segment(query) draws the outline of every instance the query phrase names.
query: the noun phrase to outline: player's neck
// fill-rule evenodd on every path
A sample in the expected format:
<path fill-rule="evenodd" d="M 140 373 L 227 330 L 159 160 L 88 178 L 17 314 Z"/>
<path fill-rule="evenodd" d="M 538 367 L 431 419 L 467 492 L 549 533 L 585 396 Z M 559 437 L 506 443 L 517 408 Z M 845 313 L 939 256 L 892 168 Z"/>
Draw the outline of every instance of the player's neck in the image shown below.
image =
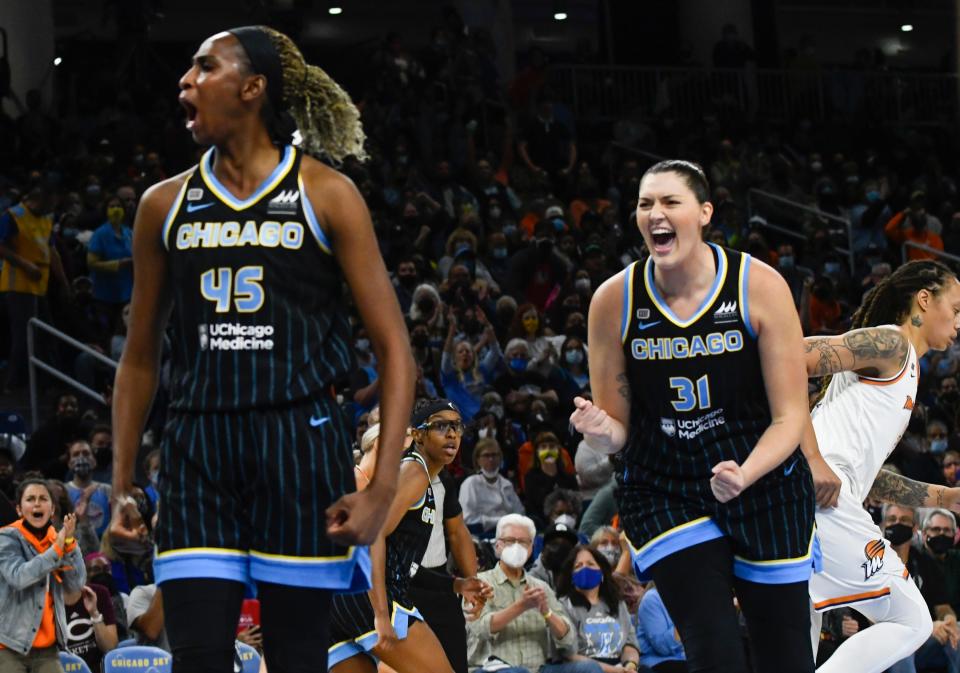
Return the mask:
<path fill-rule="evenodd" d="M 911 543 L 908 542 L 894 547 L 894 548 L 901 560 L 905 566 L 907 564 L 910 552 Z"/>
<path fill-rule="evenodd" d="M 912 323 L 912 314 L 903 324 L 899 326 L 901 330 L 913 346 L 916 352 L 918 359 L 922 357 L 930 348 L 922 332 L 922 327 L 916 326 Z"/>
<path fill-rule="evenodd" d="M 660 266 L 654 266 L 654 281 L 661 294 L 667 299 L 683 296 L 688 297 L 708 292 L 716 277 L 717 269 L 713 258 L 714 254 L 712 249 L 706 244 L 698 244 L 695 249 L 682 262 L 671 268 L 667 269 Z"/>
<path fill-rule="evenodd" d="M 446 464 L 442 461 L 435 460 L 424 451 L 416 449 L 427 464 L 427 470 L 431 481 L 433 481 Z"/>
<path fill-rule="evenodd" d="M 239 198 L 247 198 L 260 186 L 279 164 L 284 149 L 275 146 L 266 132 L 261 130 L 248 133 L 238 132 L 229 140 L 216 146 L 213 164 L 213 171 L 219 181 Z"/>

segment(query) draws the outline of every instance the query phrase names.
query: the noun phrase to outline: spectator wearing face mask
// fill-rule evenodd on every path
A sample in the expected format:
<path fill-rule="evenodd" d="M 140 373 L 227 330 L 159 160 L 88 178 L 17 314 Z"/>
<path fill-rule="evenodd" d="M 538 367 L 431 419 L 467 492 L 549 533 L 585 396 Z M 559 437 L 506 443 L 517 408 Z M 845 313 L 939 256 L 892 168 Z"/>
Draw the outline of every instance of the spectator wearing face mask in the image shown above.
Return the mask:
<path fill-rule="evenodd" d="M 606 558 L 591 546 L 579 545 L 570 550 L 562 564 L 557 579 L 557 593 L 577 632 L 577 652 L 569 656 L 567 660 L 594 663 L 593 673 L 627 673 L 638 670 L 640 654 L 635 631 L 626 603 L 622 600 L 619 588 L 612 576 L 612 569 Z"/>
<path fill-rule="evenodd" d="M 493 587 L 494 597 L 486 602 L 478 619 L 467 623 L 468 659 L 471 671 L 489 665 L 497 665 L 500 673 L 580 673 L 583 669 L 562 661 L 564 653 L 572 653 L 576 643 L 576 632 L 552 589 L 548 585 L 525 572 L 524 567 L 531 553 L 536 530 L 532 520 L 519 514 L 510 514 L 498 520 L 495 548 L 499 561 L 493 569 L 479 573 L 478 578 Z"/>
<path fill-rule="evenodd" d="M 80 523 L 89 522 L 99 541 L 109 525 L 111 516 L 111 485 L 93 480 L 93 473 L 96 463 L 90 444 L 84 440 L 77 440 L 71 444 L 68 450 L 68 465 L 73 477 L 66 485 L 67 491 Z M 96 549 L 84 549 L 86 553 Z"/>
<path fill-rule="evenodd" d="M 88 244 L 87 263 L 93 285 L 93 296 L 105 323 L 112 333 L 119 319 L 122 307 L 130 301 L 133 286 L 132 229 L 125 224 L 126 213 L 121 200 L 116 195 L 107 199 L 105 210 L 106 221 L 95 230 Z"/>
<path fill-rule="evenodd" d="M 478 472 L 466 478 L 460 486 L 459 499 L 465 521 L 471 533 L 483 537 L 491 537 L 499 520 L 507 514 L 513 513 L 524 514 L 524 508 L 511 482 L 500 473 L 503 455 L 497 440 L 487 436 L 478 441 L 473 452 L 473 462 Z"/>
<path fill-rule="evenodd" d="M 92 428 L 89 437 L 90 446 L 96 464 L 93 474 L 93 480 L 108 483 L 112 480 L 113 455 L 112 450 L 112 429 L 108 424 L 99 423 Z"/>
<path fill-rule="evenodd" d="M 575 382 L 578 394 L 589 387 L 589 376 L 587 354 L 585 346 L 579 337 L 568 336 L 564 341 L 561 347 L 560 362 L 561 369 Z"/>
<path fill-rule="evenodd" d="M 925 427 L 925 439 L 918 444 L 919 451 L 903 451 L 900 460 L 900 465 L 905 476 L 918 481 L 934 484 L 943 484 L 943 474 L 940 461 L 948 446 L 948 431 L 945 423 L 938 420 L 928 420 Z"/>
<path fill-rule="evenodd" d="M 611 526 L 601 526 L 594 531 L 590 538 L 590 545 L 596 549 L 608 562 L 613 569 L 617 568 L 622 554 L 624 550 L 621 544 L 621 536 L 618 530 Z"/>
<path fill-rule="evenodd" d="M 893 216 L 885 225 L 884 230 L 888 239 L 895 245 L 900 246 L 909 241 L 927 246 L 936 250 L 944 250 L 944 245 L 942 239 L 934 230 L 938 230 L 939 221 L 926 211 L 926 195 L 920 191 L 912 193 L 909 207 Z M 936 259 L 936 255 L 920 248 L 911 247 L 907 248 L 907 260 Z"/>
<path fill-rule="evenodd" d="M 128 635 L 127 614 L 124 598 L 120 593 L 112 576 L 112 569 L 110 560 L 100 552 L 94 552 L 84 555 L 84 561 L 87 572 L 88 584 L 104 587 L 108 591 L 114 613 L 116 617 L 117 633 L 120 640 L 126 639 Z"/>
<path fill-rule="evenodd" d="M 542 546 L 539 550 L 539 554 L 529 570 L 530 575 L 547 583 L 552 589 L 557 590 L 556 582 L 558 574 L 571 551 L 580 541 L 575 529 L 574 517 L 564 513 L 547 527 L 538 541 Z M 534 553 L 538 551 L 536 543 Z"/>
<path fill-rule="evenodd" d="M 544 504 L 548 494 L 556 488 L 569 489 L 577 489 L 577 483 L 575 477 L 560 468 L 561 443 L 553 432 L 543 431 L 538 434 L 533 443 L 533 465 L 526 474 L 524 478 L 525 504 L 527 513 L 538 513 L 544 511 Z"/>
<path fill-rule="evenodd" d="M 805 283 L 813 280 L 814 274 L 812 270 L 797 263 L 795 251 L 791 244 L 782 244 L 777 248 L 778 258 L 778 270 L 786 281 L 793 297 L 795 306 L 799 307 Z"/>
<path fill-rule="evenodd" d="M 960 609 L 960 550 L 956 549 L 957 522 L 955 516 L 950 510 L 939 508 L 929 510 L 923 522 L 922 534 L 925 549 L 936 562 L 944 577 L 946 585 L 947 599 L 955 613 Z"/>

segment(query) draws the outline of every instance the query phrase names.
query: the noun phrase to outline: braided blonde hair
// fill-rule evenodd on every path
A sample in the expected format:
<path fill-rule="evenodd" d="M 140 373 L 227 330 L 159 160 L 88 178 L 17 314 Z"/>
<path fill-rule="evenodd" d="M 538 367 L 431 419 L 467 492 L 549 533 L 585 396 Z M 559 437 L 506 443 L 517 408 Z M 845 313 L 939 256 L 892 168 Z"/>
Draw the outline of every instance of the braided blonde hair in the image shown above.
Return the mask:
<path fill-rule="evenodd" d="M 361 123 L 359 111 L 345 90 L 321 68 L 307 63 L 299 49 L 289 37 L 271 28 L 265 26 L 261 28 L 268 34 L 278 54 L 282 69 L 282 97 L 301 134 L 303 151 L 314 156 L 324 156 L 338 164 L 350 155 L 364 161 L 368 158 L 364 148 L 365 136 Z"/>

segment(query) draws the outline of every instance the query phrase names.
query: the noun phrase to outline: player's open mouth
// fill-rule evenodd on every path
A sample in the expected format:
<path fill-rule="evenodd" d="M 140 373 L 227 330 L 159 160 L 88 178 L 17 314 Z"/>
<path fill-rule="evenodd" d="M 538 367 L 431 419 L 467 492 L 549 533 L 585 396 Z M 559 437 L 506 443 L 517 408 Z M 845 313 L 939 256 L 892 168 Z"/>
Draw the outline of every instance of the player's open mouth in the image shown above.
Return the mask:
<path fill-rule="evenodd" d="M 197 115 L 197 108 L 191 103 L 181 98 L 179 102 L 186 112 L 186 129 L 191 130 L 195 124 Z"/>
<path fill-rule="evenodd" d="M 664 228 L 658 228 L 651 231 L 651 237 L 654 249 L 653 252 L 661 254 L 667 253 L 671 249 L 672 245 L 676 238 L 675 232 Z"/>

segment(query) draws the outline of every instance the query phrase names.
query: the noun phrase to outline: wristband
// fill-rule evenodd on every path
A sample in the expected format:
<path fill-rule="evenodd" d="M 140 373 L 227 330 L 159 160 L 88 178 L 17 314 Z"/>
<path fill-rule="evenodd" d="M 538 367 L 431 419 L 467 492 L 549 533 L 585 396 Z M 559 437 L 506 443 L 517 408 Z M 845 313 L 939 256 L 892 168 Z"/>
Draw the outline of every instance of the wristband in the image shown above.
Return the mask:
<path fill-rule="evenodd" d="M 542 614 L 542 616 L 544 620 L 548 620 L 554 614 L 551 608 L 546 613 Z"/>
<path fill-rule="evenodd" d="M 104 618 L 102 614 L 99 613 L 95 616 L 91 616 L 91 623 L 95 625 L 103 623 L 104 619 Z"/>
<path fill-rule="evenodd" d="M 75 542 L 76 541 L 74 537 L 66 537 L 64 541 L 67 546 L 74 544 Z"/>

